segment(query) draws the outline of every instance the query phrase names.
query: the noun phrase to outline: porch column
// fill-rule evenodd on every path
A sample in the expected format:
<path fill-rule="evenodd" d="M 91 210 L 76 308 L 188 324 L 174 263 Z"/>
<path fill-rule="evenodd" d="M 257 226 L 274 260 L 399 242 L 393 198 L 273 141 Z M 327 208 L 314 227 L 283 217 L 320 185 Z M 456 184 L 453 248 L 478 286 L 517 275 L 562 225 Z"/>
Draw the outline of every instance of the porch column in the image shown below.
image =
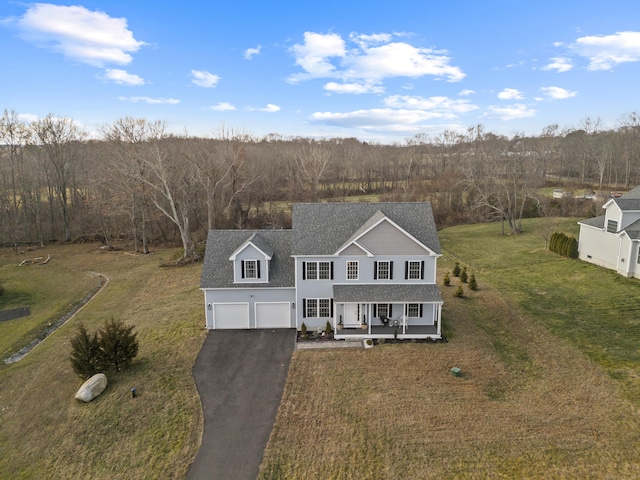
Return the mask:
<path fill-rule="evenodd" d="M 437 305 L 437 335 L 441 336 L 441 315 L 442 305 L 443 304 L 439 303 Z"/>
<path fill-rule="evenodd" d="M 407 308 L 408 308 L 406 303 L 404 303 L 403 306 L 403 312 L 402 316 L 403 322 L 403 335 L 406 334 L 406 330 L 407 314 Z"/>

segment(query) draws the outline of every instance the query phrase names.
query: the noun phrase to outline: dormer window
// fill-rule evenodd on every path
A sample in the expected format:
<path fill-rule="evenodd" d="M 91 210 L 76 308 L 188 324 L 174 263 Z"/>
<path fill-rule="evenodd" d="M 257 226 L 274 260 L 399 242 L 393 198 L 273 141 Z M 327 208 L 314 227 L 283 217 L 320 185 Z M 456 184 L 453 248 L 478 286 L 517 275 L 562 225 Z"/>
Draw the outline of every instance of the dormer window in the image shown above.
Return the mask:
<path fill-rule="evenodd" d="M 260 262 L 257 260 L 244 260 L 241 267 L 242 269 L 242 279 L 260 279 Z"/>
<path fill-rule="evenodd" d="M 614 220 L 608 220 L 607 223 L 607 232 L 610 233 L 617 233 L 618 229 L 618 222 Z"/>

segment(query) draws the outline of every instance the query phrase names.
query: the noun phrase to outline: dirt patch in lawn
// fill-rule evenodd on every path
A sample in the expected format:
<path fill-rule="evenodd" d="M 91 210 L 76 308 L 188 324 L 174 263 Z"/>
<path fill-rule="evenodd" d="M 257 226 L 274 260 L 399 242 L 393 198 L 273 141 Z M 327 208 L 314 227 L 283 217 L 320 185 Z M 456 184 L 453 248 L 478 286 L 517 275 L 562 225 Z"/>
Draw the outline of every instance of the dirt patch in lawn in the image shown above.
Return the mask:
<path fill-rule="evenodd" d="M 518 314 L 518 310 L 487 289 L 469 298 L 453 299 L 452 289 L 444 289 L 445 317 L 450 333 L 448 343 L 379 345 L 372 349 L 298 351 L 294 354 L 284 398 L 261 468 L 261 478 L 387 479 L 466 478 L 640 478 L 640 424 L 637 408 L 622 397 L 618 385 L 576 348 L 548 333 L 543 327 Z M 461 368 L 461 377 L 451 375 L 451 367 Z"/>

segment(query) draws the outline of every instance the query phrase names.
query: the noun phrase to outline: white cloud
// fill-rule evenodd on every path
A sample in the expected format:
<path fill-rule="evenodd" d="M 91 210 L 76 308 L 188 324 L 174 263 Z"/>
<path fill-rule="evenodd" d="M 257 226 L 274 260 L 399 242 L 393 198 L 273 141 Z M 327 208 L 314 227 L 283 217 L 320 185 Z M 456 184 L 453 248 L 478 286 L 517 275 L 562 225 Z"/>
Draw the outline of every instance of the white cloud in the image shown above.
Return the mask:
<path fill-rule="evenodd" d="M 555 87 L 544 87 L 540 88 L 540 91 L 550 98 L 555 99 L 564 99 L 573 97 L 577 95 L 577 92 L 573 91 L 570 91 L 560 87 Z"/>
<path fill-rule="evenodd" d="M 73 60 L 100 67 L 109 64 L 129 64 L 132 60 L 131 53 L 138 51 L 146 43 L 136 40 L 127 26 L 127 20 L 123 18 L 113 18 L 101 11 L 92 11 L 80 6 L 65 6 L 42 3 L 30 5 L 25 14 L 15 22 L 23 38 L 41 47 L 49 48 Z"/>
<path fill-rule="evenodd" d="M 26 123 L 30 123 L 38 121 L 40 117 L 34 114 L 25 113 L 23 114 L 18 114 L 17 116 L 18 120 Z"/>
<path fill-rule="evenodd" d="M 588 69 L 593 70 L 608 70 L 621 63 L 628 62 L 635 62 L 640 61 L 640 32 L 624 31 L 610 35 L 598 36 L 587 36 L 579 38 L 571 45 L 571 49 L 579 55 L 589 59 L 589 64 Z"/>
<path fill-rule="evenodd" d="M 516 89 L 510 88 L 505 88 L 503 91 L 498 93 L 498 98 L 503 100 L 507 100 L 522 99 L 523 97 L 522 92 Z"/>
<path fill-rule="evenodd" d="M 248 48 L 244 53 L 244 58 L 248 60 L 252 59 L 254 55 L 259 55 L 261 51 L 261 45 L 259 45 L 255 48 Z"/>
<path fill-rule="evenodd" d="M 384 99 L 384 106 L 400 109 L 411 109 L 434 112 L 438 113 L 438 116 L 450 118 L 462 113 L 466 113 L 478 109 L 479 107 L 470 103 L 469 100 L 454 100 L 447 97 L 437 96 L 427 98 L 416 96 L 394 95 Z"/>
<path fill-rule="evenodd" d="M 198 86 L 206 88 L 211 88 L 215 87 L 220 79 L 219 76 L 206 71 L 193 70 L 191 71 L 192 79 L 192 83 Z"/>
<path fill-rule="evenodd" d="M 235 106 L 229 103 L 225 102 L 220 102 L 217 104 L 209 107 L 209 109 L 216 111 L 230 111 L 237 110 Z"/>
<path fill-rule="evenodd" d="M 259 110 L 259 111 L 271 113 L 277 112 L 281 110 L 281 107 L 278 106 L 273 104 L 267 104 L 265 107 L 257 109 Z"/>
<path fill-rule="evenodd" d="M 346 93 L 353 94 L 376 93 L 384 93 L 384 88 L 378 85 L 376 85 L 370 82 L 362 83 L 344 83 L 340 84 L 335 82 L 330 82 L 324 85 L 324 89 L 330 92 L 335 93 L 342 94 Z"/>
<path fill-rule="evenodd" d="M 394 42 L 364 50 L 362 54 L 349 55 L 345 60 L 346 68 L 344 72 L 345 77 L 360 78 L 366 78 L 378 80 L 391 77 L 407 77 L 416 78 L 428 75 L 439 77 L 445 77 L 452 82 L 461 80 L 466 76 L 459 68 L 449 65 L 450 58 L 442 53 L 429 49 L 415 47 L 406 43 Z"/>
<path fill-rule="evenodd" d="M 459 67 L 450 65 L 450 59 L 444 51 L 418 47 L 402 42 L 392 42 L 393 34 L 357 35 L 352 33 L 349 38 L 354 47 L 349 49 L 344 39 L 336 33 L 324 34 L 305 32 L 303 44 L 296 44 L 290 49 L 296 59 L 296 63 L 305 71 L 290 76 L 289 81 L 293 83 L 314 78 L 333 78 L 342 80 L 346 83 L 380 84 L 385 78 L 400 77 L 418 78 L 424 76 L 432 76 L 452 82 L 461 80 L 466 76 Z"/>
<path fill-rule="evenodd" d="M 291 49 L 296 58 L 296 64 L 302 67 L 306 73 L 292 76 L 290 80 L 294 82 L 310 78 L 319 78 L 336 76 L 335 67 L 330 63 L 329 59 L 336 57 L 344 57 L 346 54 L 345 43 L 339 35 L 335 34 L 327 34 L 325 35 L 312 32 L 304 32 L 304 44 L 295 44 Z"/>
<path fill-rule="evenodd" d="M 175 99 L 153 98 L 144 96 L 128 97 L 124 97 L 122 96 L 117 99 L 124 101 L 127 101 L 133 103 L 143 102 L 149 104 L 176 104 L 180 103 L 180 100 Z"/>
<path fill-rule="evenodd" d="M 118 83 L 116 84 L 135 86 L 142 85 L 146 84 L 143 78 L 137 75 L 128 73 L 124 70 L 120 69 L 107 69 L 103 75 L 99 75 L 99 79 L 100 78 Z"/>
<path fill-rule="evenodd" d="M 538 112 L 523 104 L 515 104 L 510 106 L 504 107 L 490 106 L 487 112 L 482 117 L 496 118 L 504 121 L 532 117 Z"/>
<path fill-rule="evenodd" d="M 542 70 L 555 70 L 559 73 L 567 72 L 573 68 L 573 64 L 570 58 L 562 57 L 554 57 L 550 59 L 550 63 L 542 68 Z"/>
<path fill-rule="evenodd" d="M 464 89 L 458 94 L 461 96 L 467 96 L 472 95 L 476 93 L 474 90 L 470 89 Z"/>

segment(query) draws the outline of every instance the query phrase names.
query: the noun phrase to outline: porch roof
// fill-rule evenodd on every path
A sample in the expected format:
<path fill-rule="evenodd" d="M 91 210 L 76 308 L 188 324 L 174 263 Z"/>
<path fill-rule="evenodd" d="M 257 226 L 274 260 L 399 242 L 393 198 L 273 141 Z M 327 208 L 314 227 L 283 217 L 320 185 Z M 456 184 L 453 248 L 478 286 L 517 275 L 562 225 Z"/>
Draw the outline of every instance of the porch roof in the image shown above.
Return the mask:
<path fill-rule="evenodd" d="M 440 292 L 436 284 L 357 284 L 353 285 L 334 285 L 333 290 L 334 301 L 345 303 L 392 303 L 396 302 L 415 303 L 430 303 L 434 302 L 439 303 L 443 302 Z"/>

